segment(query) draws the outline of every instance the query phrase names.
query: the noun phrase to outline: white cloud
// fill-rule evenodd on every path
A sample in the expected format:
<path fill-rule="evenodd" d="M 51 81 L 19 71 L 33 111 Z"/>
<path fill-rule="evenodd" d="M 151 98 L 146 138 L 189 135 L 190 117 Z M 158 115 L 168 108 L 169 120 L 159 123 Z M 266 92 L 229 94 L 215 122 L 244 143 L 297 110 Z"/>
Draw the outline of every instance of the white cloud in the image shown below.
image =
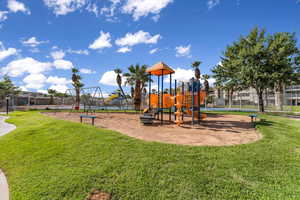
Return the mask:
<path fill-rule="evenodd" d="M 36 74 L 31 74 L 27 76 L 23 79 L 23 81 L 26 85 L 24 86 L 29 89 L 39 89 L 43 88 L 45 84 L 46 78 L 43 74 L 39 74 L 40 73 Z"/>
<path fill-rule="evenodd" d="M 85 68 L 81 68 L 80 70 L 79 68 L 79 72 L 83 74 L 95 74 L 96 72 L 96 71 L 89 69 Z"/>
<path fill-rule="evenodd" d="M 85 55 L 89 55 L 89 51 L 87 50 L 77 50 L 69 49 L 68 48 L 67 53 L 74 54 Z"/>
<path fill-rule="evenodd" d="M 49 91 L 40 89 L 36 91 L 39 93 L 46 94 L 48 94 L 48 92 Z"/>
<path fill-rule="evenodd" d="M 35 47 L 43 43 L 48 43 L 48 41 L 39 41 L 35 38 L 37 37 L 32 37 L 26 40 L 22 41 L 23 45 L 33 47 Z"/>
<path fill-rule="evenodd" d="M 98 6 L 94 3 L 92 3 L 88 4 L 88 6 L 86 8 L 87 11 L 94 13 L 96 17 L 98 17 L 99 11 L 99 10 Z"/>
<path fill-rule="evenodd" d="M 13 77 L 17 77 L 23 75 L 24 73 L 35 74 L 39 74 L 43 72 L 51 69 L 52 64 L 47 62 L 40 62 L 30 57 L 28 57 L 21 59 L 12 61 L 6 66 L 0 69 L 2 74 L 6 74 Z"/>
<path fill-rule="evenodd" d="M 68 78 L 63 77 L 53 76 L 49 76 L 46 81 L 48 83 L 56 85 L 66 85 L 72 82 L 73 81 L 66 79 Z"/>
<path fill-rule="evenodd" d="M 2 22 L 6 20 L 7 18 L 7 16 L 8 12 L 6 11 L 0 11 L 0 22 Z"/>
<path fill-rule="evenodd" d="M 159 41 L 158 40 L 162 38 L 160 34 L 158 34 L 153 36 L 149 33 L 141 30 L 135 33 L 128 33 L 122 38 L 117 39 L 115 43 L 119 46 L 133 46 L 139 44 L 155 44 Z"/>
<path fill-rule="evenodd" d="M 82 8 L 87 2 L 86 0 L 44 0 L 45 5 L 50 8 L 53 9 L 54 14 L 58 16 L 59 15 L 65 15 L 71 12 L 73 12 L 78 9 Z"/>
<path fill-rule="evenodd" d="M 173 2 L 173 0 L 127 0 L 126 4 L 124 6 L 123 4 L 122 10 L 123 12 L 128 14 L 132 14 L 133 17 L 136 22 L 140 17 L 149 15 L 150 14 L 158 15 L 161 11 L 164 8 L 169 4 Z"/>
<path fill-rule="evenodd" d="M 172 79 L 175 80 L 179 81 L 188 82 L 190 79 L 194 77 L 194 70 L 192 69 L 188 69 L 178 68 L 174 70 L 176 72 L 172 75 Z M 168 76 L 165 80 L 165 82 L 169 82 L 169 78 Z"/>
<path fill-rule="evenodd" d="M 176 56 L 179 57 L 191 57 L 191 45 L 187 45 L 189 46 L 178 46 L 175 48 L 176 52 Z"/>
<path fill-rule="evenodd" d="M 117 86 L 117 84 L 116 80 L 117 74 L 113 71 L 108 71 L 104 73 L 101 78 L 99 82 L 100 83 L 106 85 L 113 86 Z M 123 82 L 124 84 L 124 80 L 122 80 Z"/>
<path fill-rule="evenodd" d="M 66 70 L 70 69 L 74 67 L 72 62 L 66 60 L 60 59 L 59 60 L 55 60 L 53 63 L 54 66 L 58 69 L 62 69 Z"/>
<path fill-rule="evenodd" d="M 160 15 L 158 14 L 152 17 L 153 21 L 158 22 L 159 18 L 160 20 Z"/>
<path fill-rule="evenodd" d="M 208 81 L 210 86 L 213 86 L 216 81 L 214 78 L 209 78 Z"/>
<path fill-rule="evenodd" d="M 24 86 L 21 86 L 19 87 L 21 91 L 25 91 L 25 92 L 29 90 Z"/>
<path fill-rule="evenodd" d="M 159 49 L 157 48 L 150 50 L 149 53 L 152 54 L 156 53 Z"/>
<path fill-rule="evenodd" d="M 220 4 L 220 0 L 208 0 L 207 3 L 208 8 L 211 9 Z"/>
<path fill-rule="evenodd" d="M 186 69 L 182 68 L 178 68 L 174 70 L 175 72 L 172 76 L 172 80 L 176 80 L 182 82 L 189 82 L 191 78 L 195 77 L 195 74 L 193 69 Z M 215 79 L 213 78 L 209 78 L 208 80 L 210 85 L 213 85 L 215 83 Z M 164 82 L 169 83 L 169 76 L 164 79 Z M 203 84 L 204 81 L 202 79 L 202 73 L 201 76 L 200 82 Z"/>
<path fill-rule="evenodd" d="M 51 52 L 51 57 L 55 60 L 59 60 L 64 58 L 65 54 L 62 50 L 57 51 Z"/>
<path fill-rule="evenodd" d="M 125 53 L 130 52 L 133 50 L 131 48 L 127 47 L 122 47 L 118 49 L 117 52 L 120 53 Z"/>
<path fill-rule="evenodd" d="M 10 11 L 15 13 L 18 12 L 22 12 L 28 14 L 30 14 L 30 10 L 27 8 L 26 7 L 24 4 L 24 3 L 16 1 L 17 0 L 8 0 L 7 6 Z"/>
<path fill-rule="evenodd" d="M 53 76 L 49 76 L 46 81 L 46 83 L 52 84 L 51 85 L 49 89 L 53 89 L 59 92 L 64 93 L 65 93 L 68 88 L 68 86 L 66 86 L 72 82 L 72 81 L 64 77 Z"/>
<path fill-rule="evenodd" d="M 2 42 L 0 42 L 0 61 L 1 61 L 10 56 L 17 54 L 17 49 L 13 48 L 11 48 L 5 49 L 4 44 L 3 46 Z"/>
<path fill-rule="evenodd" d="M 109 32 L 107 33 L 106 33 L 102 31 L 100 32 L 100 36 L 91 44 L 89 46 L 90 49 L 99 49 L 108 48 L 112 47 L 112 45 L 110 41 L 111 41 L 111 37 Z"/>
<path fill-rule="evenodd" d="M 51 89 L 56 90 L 56 91 L 61 93 L 65 93 L 68 88 L 66 85 L 51 85 L 49 89 Z"/>
<path fill-rule="evenodd" d="M 61 15 L 65 15 L 69 13 L 73 12 L 77 10 L 85 10 L 92 13 L 97 17 L 101 14 L 101 15 L 105 16 L 107 21 L 114 22 L 118 19 L 115 15 L 119 10 L 123 13 L 132 15 L 135 21 L 144 16 L 148 16 L 149 14 L 153 14 L 152 20 L 156 21 L 160 18 L 160 14 L 161 10 L 174 1 L 172 0 L 107 0 L 101 2 L 110 2 L 110 5 L 105 5 L 100 7 L 99 3 L 102 1 L 98 0 L 43 0 L 45 5 L 49 8 L 52 9 L 54 14 L 58 16 Z"/>
<path fill-rule="evenodd" d="M 100 14 L 105 16 L 107 21 L 113 22 L 117 21 L 117 17 L 115 17 L 115 15 L 117 8 L 118 4 L 122 3 L 121 2 L 121 0 L 108 0 L 112 3 L 111 4 L 110 6 L 105 6 L 100 9 Z"/>

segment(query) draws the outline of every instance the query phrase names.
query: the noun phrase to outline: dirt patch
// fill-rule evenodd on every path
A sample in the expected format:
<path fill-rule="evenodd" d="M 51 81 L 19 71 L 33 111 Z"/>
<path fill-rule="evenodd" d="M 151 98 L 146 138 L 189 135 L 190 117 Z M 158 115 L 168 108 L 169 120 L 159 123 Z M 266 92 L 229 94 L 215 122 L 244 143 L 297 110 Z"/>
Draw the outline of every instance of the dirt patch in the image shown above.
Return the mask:
<path fill-rule="evenodd" d="M 109 193 L 103 192 L 99 190 L 95 189 L 94 188 L 85 200 L 111 200 L 111 195 Z"/>
<path fill-rule="evenodd" d="M 140 123 L 139 116 L 138 114 L 114 113 L 96 113 L 97 119 L 95 119 L 95 126 L 103 128 L 117 131 L 128 136 L 148 141 L 153 141 L 167 143 L 196 146 L 226 146 L 242 144 L 253 142 L 261 139 L 262 135 L 253 128 L 250 122 L 250 118 L 246 116 L 236 115 L 221 115 L 209 114 L 206 119 L 201 121 L 200 125 L 196 125 L 192 126 L 190 122 L 192 118 L 186 117 L 184 118 L 185 124 L 181 127 L 176 126 L 173 122 L 171 123 L 166 120 L 162 126 L 158 120 L 153 126 L 145 126 Z M 56 113 L 45 113 L 46 115 L 70 121 L 80 122 L 80 113 L 68 113 L 58 112 Z M 91 123 L 91 119 L 85 119 L 84 123 Z M 167 115 L 163 119 L 170 119 Z"/>

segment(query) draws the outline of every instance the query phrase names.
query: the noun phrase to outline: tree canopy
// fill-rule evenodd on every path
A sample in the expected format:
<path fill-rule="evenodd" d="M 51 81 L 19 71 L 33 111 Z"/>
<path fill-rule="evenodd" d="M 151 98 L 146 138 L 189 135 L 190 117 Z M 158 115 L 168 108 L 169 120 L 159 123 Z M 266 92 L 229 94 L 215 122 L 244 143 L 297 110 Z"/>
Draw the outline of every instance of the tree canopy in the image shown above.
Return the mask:
<path fill-rule="evenodd" d="M 224 53 L 220 63 L 212 70 L 216 79 L 217 86 L 218 85 L 233 92 L 234 91 L 251 87 L 255 89 L 258 97 L 259 106 L 259 110 L 264 113 L 263 92 L 268 88 L 275 88 L 282 90 L 283 86 L 291 83 L 292 82 L 299 82 L 300 52 L 297 46 L 297 42 L 294 34 L 283 32 L 266 35 L 266 31 L 263 29 L 255 28 L 246 36 L 242 36 L 239 40 L 228 46 Z"/>
<path fill-rule="evenodd" d="M 146 72 L 147 66 L 145 65 L 140 65 L 136 64 L 138 65 L 132 65 L 128 67 L 128 71 L 130 72 L 125 73 L 124 76 L 126 79 L 125 85 L 126 84 L 130 84 L 128 85 L 134 86 L 133 98 L 136 111 L 140 109 L 142 92 L 143 90 L 146 86 L 149 79 L 148 73 Z"/>
<path fill-rule="evenodd" d="M 0 79 L 0 98 L 3 99 L 8 95 L 14 95 L 20 92 L 18 87 L 15 86 L 11 80 L 9 76 L 5 75 L 4 74 L 2 82 Z"/>

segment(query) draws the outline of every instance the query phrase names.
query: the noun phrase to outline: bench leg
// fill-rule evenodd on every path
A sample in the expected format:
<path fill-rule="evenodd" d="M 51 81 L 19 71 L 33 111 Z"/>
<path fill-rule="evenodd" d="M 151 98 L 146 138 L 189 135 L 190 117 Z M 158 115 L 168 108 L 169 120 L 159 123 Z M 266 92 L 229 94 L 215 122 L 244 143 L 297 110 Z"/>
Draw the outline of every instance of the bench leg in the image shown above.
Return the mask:
<path fill-rule="evenodd" d="M 94 118 L 92 118 L 92 124 L 94 127 Z"/>
<path fill-rule="evenodd" d="M 80 121 L 82 124 L 82 117 L 80 117 Z"/>

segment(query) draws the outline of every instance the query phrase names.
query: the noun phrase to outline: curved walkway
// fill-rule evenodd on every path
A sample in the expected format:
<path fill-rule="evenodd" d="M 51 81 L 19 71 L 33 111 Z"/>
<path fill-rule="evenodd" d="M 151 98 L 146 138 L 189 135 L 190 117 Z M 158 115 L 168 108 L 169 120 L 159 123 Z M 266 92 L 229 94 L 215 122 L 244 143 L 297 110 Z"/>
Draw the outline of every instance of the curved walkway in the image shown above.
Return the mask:
<path fill-rule="evenodd" d="M 8 185 L 7 180 L 4 174 L 0 168 L 0 199 L 3 200 L 9 200 L 9 189 Z M 16 128 L 15 126 L 11 124 L 5 123 L 5 120 L 9 117 L 0 116 L 0 136 L 2 136 L 12 131 Z"/>

